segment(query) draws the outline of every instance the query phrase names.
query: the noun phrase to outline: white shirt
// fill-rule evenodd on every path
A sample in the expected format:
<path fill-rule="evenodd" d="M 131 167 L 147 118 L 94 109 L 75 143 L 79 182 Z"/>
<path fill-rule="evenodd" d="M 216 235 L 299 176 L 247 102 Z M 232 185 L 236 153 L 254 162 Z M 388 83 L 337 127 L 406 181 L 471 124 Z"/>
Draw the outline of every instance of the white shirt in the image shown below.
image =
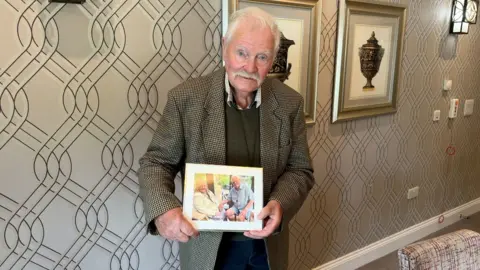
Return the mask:
<path fill-rule="evenodd" d="M 237 107 L 237 109 L 241 110 L 243 109 L 239 107 L 235 105 L 234 99 L 230 85 L 228 79 L 228 75 L 229 74 L 225 73 L 225 88 L 227 95 L 227 103 L 230 107 L 231 106 L 233 105 Z M 259 87 L 256 92 L 254 100 L 247 108 L 248 109 L 250 109 L 252 105 L 252 104 L 256 104 L 257 109 L 260 106 L 261 102 L 261 87 Z"/>

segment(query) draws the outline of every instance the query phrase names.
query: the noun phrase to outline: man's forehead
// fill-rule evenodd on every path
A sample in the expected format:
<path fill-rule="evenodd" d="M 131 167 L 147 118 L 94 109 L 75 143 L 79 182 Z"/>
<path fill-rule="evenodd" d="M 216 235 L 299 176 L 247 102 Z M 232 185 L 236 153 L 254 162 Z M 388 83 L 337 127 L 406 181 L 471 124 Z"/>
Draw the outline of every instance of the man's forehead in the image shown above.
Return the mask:
<path fill-rule="evenodd" d="M 265 50 L 269 50 L 273 49 L 274 43 L 274 38 L 271 32 L 268 27 L 258 28 L 253 28 L 243 27 L 239 25 L 236 31 L 233 33 L 232 44 L 236 46 L 236 47 L 243 46 L 248 48 L 253 47 L 262 47 L 261 49 Z"/>

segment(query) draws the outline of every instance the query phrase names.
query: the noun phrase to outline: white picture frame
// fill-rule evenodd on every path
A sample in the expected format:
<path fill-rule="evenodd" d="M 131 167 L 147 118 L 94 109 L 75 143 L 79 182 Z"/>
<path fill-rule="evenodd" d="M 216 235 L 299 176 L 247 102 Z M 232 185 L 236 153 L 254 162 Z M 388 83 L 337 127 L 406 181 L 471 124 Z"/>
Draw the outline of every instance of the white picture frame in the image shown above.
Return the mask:
<path fill-rule="evenodd" d="M 263 207 L 263 169 L 256 167 L 247 167 L 220 165 L 202 164 L 187 163 L 185 169 L 185 177 L 183 203 L 183 213 L 186 218 L 191 221 L 195 228 L 199 231 L 220 231 L 243 232 L 251 230 L 259 230 L 263 229 L 263 221 L 256 218 Z M 235 206 L 235 202 L 229 201 L 223 204 L 222 201 L 227 200 L 234 187 L 232 181 L 235 175 L 239 178 L 243 188 L 248 188 L 244 191 L 238 191 L 237 188 L 234 192 L 246 194 L 254 200 L 251 210 L 246 210 L 249 220 L 231 220 L 226 215 L 226 210 Z M 213 216 L 215 201 L 218 206 L 218 211 Z M 242 202 L 237 202 L 240 209 L 242 206 Z M 211 200 L 206 203 L 206 199 Z M 207 186 L 201 187 L 202 184 Z"/>

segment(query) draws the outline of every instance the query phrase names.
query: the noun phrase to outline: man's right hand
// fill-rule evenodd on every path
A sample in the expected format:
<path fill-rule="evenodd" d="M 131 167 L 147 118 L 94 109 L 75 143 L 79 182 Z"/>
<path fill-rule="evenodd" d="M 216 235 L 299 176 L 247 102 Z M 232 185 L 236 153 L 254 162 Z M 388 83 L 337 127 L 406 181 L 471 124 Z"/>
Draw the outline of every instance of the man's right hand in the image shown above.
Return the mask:
<path fill-rule="evenodd" d="M 193 236 L 198 237 L 199 233 L 193 226 L 184 216 L 181 208 L 175 208 L 170 210 L 159 216 L 155 220 L 155 224 L 158 231 L 160 235 L 170 240 L 174 240 L 182 242 L 188 242 L 189 238 Z"/>

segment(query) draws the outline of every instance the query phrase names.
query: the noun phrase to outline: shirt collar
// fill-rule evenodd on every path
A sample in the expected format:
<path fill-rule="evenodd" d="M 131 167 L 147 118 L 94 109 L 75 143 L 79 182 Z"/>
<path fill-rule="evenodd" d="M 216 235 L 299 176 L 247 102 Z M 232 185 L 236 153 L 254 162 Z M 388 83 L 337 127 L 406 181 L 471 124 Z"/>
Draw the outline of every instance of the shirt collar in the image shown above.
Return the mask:
<path fill-rule="evenodd" d="M 232 106 L 240 110 L 243 108 L 237 107 L 231 89 L 228 79 L 228 75 L 229 74 L 225 73 L 225 90 L 227 94 L 227 103 L 230 107 Z M 256 108 L 258 108 L 260 106 L 261 102 L 261 87 L 260 87 L 255 91 L 254 95 L 254 99 L 252 103 L 246 108 L 249 109 L 255 104 Z"/>

